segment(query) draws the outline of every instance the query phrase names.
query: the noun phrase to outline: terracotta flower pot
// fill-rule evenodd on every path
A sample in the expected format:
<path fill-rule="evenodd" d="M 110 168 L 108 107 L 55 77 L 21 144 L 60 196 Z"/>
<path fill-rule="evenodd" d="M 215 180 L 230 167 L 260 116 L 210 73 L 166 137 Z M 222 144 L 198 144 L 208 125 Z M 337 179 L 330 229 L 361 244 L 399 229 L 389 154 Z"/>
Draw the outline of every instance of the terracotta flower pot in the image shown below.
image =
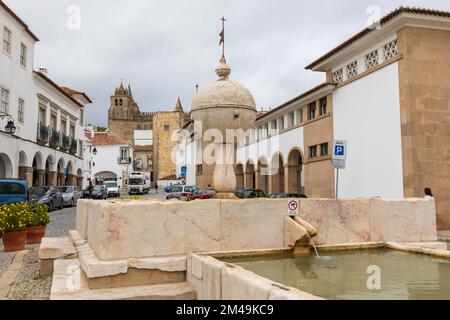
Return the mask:
<path fill-rule="evenodd" d="M 45 235 L 46 230 L 46 226 L 40 226 L 36 227 L 29 227 L 27 230 L 27 236 L 26 243 L 29 244 L 40 244 L 42 240 L 42 239 Z"/>
<path fill-rule="evenodd" d="M 5 252 L 20 251 L 24 250 L 27 237 L 27 231 L 23 231 L 19 232 L 12 232 L 4 233 L 2 238 L 4 249 Z"/>

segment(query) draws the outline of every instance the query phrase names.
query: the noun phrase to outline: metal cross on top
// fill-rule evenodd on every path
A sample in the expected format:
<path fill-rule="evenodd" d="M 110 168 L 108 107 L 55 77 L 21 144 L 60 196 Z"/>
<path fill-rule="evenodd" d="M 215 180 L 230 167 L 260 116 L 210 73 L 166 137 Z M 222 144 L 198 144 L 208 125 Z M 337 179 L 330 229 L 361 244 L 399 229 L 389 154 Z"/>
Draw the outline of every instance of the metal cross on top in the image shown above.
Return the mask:
<path fill-rule="evenodd" d="M 222 20 L 222 32 L 220 34 L 220 40 L 219 45 L 222 45 L 222 55 L 225 56 L 225 21 L 226 21 L 225 17 L 222 17 L 221 22 Z"/>

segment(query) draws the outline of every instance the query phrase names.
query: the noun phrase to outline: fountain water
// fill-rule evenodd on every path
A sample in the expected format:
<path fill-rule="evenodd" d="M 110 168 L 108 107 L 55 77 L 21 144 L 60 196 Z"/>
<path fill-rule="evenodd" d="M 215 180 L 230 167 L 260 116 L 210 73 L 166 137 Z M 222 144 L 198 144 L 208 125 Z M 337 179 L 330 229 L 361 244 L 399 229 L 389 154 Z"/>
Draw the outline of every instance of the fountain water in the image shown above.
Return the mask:
<path fill-rule="evenodd" d="M 312 238 L 309 234 L 308 232 L 307 234 L 310 241 L 310 247 L 311 245 L 314 249 L 315 253 L 317 257 L 321 257 L 320 256 L 318 252 L 317 248 Z"/>

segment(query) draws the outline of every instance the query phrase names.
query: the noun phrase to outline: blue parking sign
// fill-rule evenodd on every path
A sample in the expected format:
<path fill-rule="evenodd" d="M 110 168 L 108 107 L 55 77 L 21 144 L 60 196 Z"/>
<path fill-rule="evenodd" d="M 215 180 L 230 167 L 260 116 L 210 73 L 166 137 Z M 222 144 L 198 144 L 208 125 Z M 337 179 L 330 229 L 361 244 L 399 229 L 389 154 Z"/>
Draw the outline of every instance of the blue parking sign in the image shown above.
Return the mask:
<path fill-rule="evenodd" d="M 347 156 L 347 143 L 346 141 L 336 140 L 333 144 L 333 152 L 332 159 L 335 160 L 346 160 Z"/>

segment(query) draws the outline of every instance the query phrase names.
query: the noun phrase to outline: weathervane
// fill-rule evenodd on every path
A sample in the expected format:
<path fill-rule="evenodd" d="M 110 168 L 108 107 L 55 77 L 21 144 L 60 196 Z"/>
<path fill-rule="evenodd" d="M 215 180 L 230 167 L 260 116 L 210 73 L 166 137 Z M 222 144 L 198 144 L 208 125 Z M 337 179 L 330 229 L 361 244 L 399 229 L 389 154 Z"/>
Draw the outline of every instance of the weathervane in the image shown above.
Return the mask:
<path fill-rule="evenodd" d="M 225 21 L 226 21 L 225 17 L 222 17 L 221 22 L 222 20 L 222 33 L 221 31 L 220 36 L 221 40 L 220 38 L 219 46 L 222 45 L 222 55 L 225 56 Z"/>

